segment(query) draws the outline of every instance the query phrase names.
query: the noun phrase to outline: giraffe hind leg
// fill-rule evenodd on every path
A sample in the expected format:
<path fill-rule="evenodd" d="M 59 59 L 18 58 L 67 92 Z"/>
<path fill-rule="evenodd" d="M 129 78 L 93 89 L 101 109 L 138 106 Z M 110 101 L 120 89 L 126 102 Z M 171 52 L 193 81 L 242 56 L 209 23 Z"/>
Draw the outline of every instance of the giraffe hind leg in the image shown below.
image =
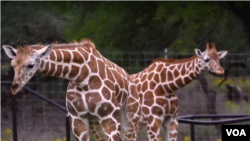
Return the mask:
<path fill-rule="evenodd" d="M 137 137 L 138 129 L 140 118 L 140 109 L 134 108 L 135 107 L 139 107 L 134 105 L 140 105 L 139 101 L 136 101 L 133 103 L 128 101 L 134 101 L 131 97 L 129 97 L 126 102 L 121 108 L 121 127 L 122 125 L 121 132 L 121 140 L 126 141 L 136 141 Z M 128 109 L 130 109 L 129 113 L 128 110 Z"/>
<path fill-rule="evenodd" d="M 136 141 L 137 139 L 137 133 L 141 115 L 141 106 L 139 96 L 135 85 L 131 83 L 129 84 L 130 92 L 130 93 L 121 107 L 121 111 L 120 116 L 122 129 L 121 127 L 121 139 L 124 141 Z"/>
<path fill-rule="evenodd" d="M 86 119 L 78 119 L 80 118 L 70 116 L 70 121 L 73 132 L 74 135 L 77 141 L 89 141 L 89 121 Z"/>
<path fill-rule="evenodd" d="M 97 141 L 106 140 L 107 140 L 107 138 L 103 131 L 102 127 L 98 124 L 94 123 L 92 124 L 91 125 L 90 129 L 94 136 Z"/>
<path fill-rule="evenodd" d="M 165 118 L 163 125 L 163 127 L 166 133 L 165 140 L 166 141 L 177 141 L 178 126 L 177 113 L 175 115 L 167 118 Z"/>
<path fill-rule="evenodd" d="M 105 119 L 107 120 L 103 120 L 100 124 L 100 130 L 102 130 L 102 135 L 107 137 L 105 138 L 106 137 L 101 137 L 101 140 L 105 139 L 105 141 L 107 140 L 108 141 L 119 141 L 120 139 L 120 124 L 117 119 L 117 121 L 114 121 L 114 119 Z"/>
<path fill-rule="evenodd" d="M 160 133 L 160 131 L 162 123 L 163 120 L 156 117 L 151 116 L 148 118 L 147 133 L 147 134 L 149 141 L 159 141 Z"/>
<path fill-rule="evenodd" d="M 117 126 L 117 123 L 110 121 L 110 118 L 109 121 L 105 121 L 107 126 L 105 126 L 105 127 L 98 123 L 95 123 L 91 125 L 90 129 L 91 131 L 94 135 L 96 140 L 99 141 L 119 141 L 120 137 L 120 131 L 115 127 L 113 126 Z M 110 123 L 107 123 L 108 122 Z M 119 130 L 119 127 L 118 128 Z"/>

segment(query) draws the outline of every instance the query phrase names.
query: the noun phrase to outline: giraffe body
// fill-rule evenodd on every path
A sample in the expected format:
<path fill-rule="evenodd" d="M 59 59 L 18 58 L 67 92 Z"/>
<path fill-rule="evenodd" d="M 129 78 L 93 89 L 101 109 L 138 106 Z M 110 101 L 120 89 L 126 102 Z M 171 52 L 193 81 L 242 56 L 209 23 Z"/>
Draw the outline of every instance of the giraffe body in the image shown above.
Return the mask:
<path fill-rule="evenodd" d="M 10 46 L 5 45 L 3 47 L 7 55 L 12 59 L 11 64 L 14 68 L 15 72 L 15 76 L 12 85 L 12 93 L 15 94 L 28 82 L 37 71 L 47 75 L 66 79 L 70 81 L 68 85 L 66 97 L 66 106 L 70 117 L 70 121 L 73 132 L 77 141 L 88 141 L 90 130 L 98 141 L 118 141 L 121 139 L 125 141 L 130 140 L 136 140 L 137 135 L 136 134 L 137 126 L 140 116 L 140 105 L 139 98 L 136 87 L 126 71 L 104 57 L 97 51 L 93 43 L 89 40 L 85 39 L 78 43 L 66 44 L 55 44 L 47 46 L 39 45 L 24 45 L 24 49 L 19 45 L 17 46 L 17 50 Z"/>
<path fill-rule="evenodd" d="M 214 44 L 212 42 L 212 48 L 210 49 L 207 43 L 207 49 L 203 52 L 197 49 L 195 51 L 197 55 L 187 59 L 178 60 L 170 59 L 155 59 L 147 68 L 136 74 L 131 75 L 131 78 L 136 82 L 137 88 L 141 101 L 142 108 L 141 127 L 142 128 L 146 123 L 147 127 L 148 140 L 153 141 L 157 141 L 160 135 L 160 131 L 161 125 L 166 133 L 165 141 L 177 141 L 177 135 L 178 123 L 177 119 L 178 105 L 178 100 L 174 92 L 176 90 L 188 84 L 200 74 L 204 70 L 208 70 L 214 72 L 218 74 L 223 74 L 224 72 L 223 68 L 219 65 L 219 59 L 223 58 L 227 53 L 226 51 L 217 52 Z"/>

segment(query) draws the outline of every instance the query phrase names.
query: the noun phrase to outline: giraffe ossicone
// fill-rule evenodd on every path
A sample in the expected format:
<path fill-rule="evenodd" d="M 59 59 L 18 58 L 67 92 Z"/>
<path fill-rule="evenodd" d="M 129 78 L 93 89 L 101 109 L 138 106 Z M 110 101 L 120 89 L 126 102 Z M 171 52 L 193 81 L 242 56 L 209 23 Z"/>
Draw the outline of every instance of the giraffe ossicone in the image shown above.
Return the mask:
<path fill-rule="evenodd" d="M 46 46 L 41 44 L 35 45 L 30 45 L 24 44 L 23 48 L 19 43 L 16 49 L 8 45 L 3 45 L 3 48 L 8 57 L 11 58 L 11 65 L 14 69 L 15 75 L 12 83 L 11 90 L 14 95 L 38 72 L 51 76 L 57 77 L 69 80 L 66 97 L 66 105 L 70 119 L 71 126 L 74 134 L 77 141 L 89 141 L 89 134 L 91 130 L 97 140 L 118 141 L 121 139 L 124 141 L 135 141 L 137 137 L 137 125 L 140 118 L 141 112 L 138 92 L 134 83 L 126 71 L 100 54 L 93 43 L 88 39 L 81 40 L 83 41 L 66 44 L 59 44 L 57 43 Z"/>
<path fill-rule="evenodd" d="M 160 58 L 156 59 L 146 68 L 140 72 L 136 74 L 132 74 L 131 77 L 136 84 L 137 88 L 141 101 L 142 109 L 141 128 L 146 124 L 147 128 L 147 133 L 149 141 L 158 141 L 160 134 L 160 129 L 162 126 L 166 133 L 165 141 L 177 141 L 178 125 L 177 117 L 178 105 L 178 100 L 174 92 L 178 89 L 187 85 L 193 80 L 198 77 L 201 72 L 207 70 L 219 74 L 224 74 L 224 69 L 220 66 L 219 60 L 223 58 L 227 53 L 227 51 L 223 51 L 217 52 L 216 48 L 214 43 L 211 43 L 211 49 L 209 46 L 209 42 L 206 45 L 206 50 L 202 52 L 200 49 L 195 49 L 196 55 L 192 57 L 185 59 L 178 60 L 170 59 L 166 59 Z"/>

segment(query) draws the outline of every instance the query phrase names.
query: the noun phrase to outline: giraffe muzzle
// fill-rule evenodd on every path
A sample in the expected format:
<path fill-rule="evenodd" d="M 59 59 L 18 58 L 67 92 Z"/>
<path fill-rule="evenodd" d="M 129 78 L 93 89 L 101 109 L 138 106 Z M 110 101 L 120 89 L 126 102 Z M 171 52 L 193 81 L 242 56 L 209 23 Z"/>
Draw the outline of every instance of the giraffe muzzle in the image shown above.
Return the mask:
<path fill-rule="evenodd" d="M 217 74 L 224 74 L 224 69 L 220 68 L 221 69 L 218 69 L 214 72 Z"/>
<path fill-rule="evenodd" d="M 18 84 L 16 83 L 17 84 L 12 84 L 11 88 L 14 90 L 17 88 L 18 88 Z"/>
<path fill-rule="evenodd" d="M 20 85 L 17 83 L 12 83 L 11 88 L 12 94 L 15 95 L 20 89 Z"/>

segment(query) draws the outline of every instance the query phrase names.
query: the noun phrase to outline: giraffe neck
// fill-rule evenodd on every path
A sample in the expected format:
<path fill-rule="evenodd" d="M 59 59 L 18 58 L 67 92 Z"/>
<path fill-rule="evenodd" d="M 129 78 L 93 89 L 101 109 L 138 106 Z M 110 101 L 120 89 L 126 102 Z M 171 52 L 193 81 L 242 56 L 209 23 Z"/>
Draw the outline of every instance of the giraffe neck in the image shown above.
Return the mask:
<path fill-rule="evenodd" d="M 68 80 L 72 80 L 77 82 L 79 83 L 85 79 L 88 75 L 89 73 L 88 69 L 86 65 L 90 61 L 91 57 L 90 58 L 91 53 L 93 56 L 92 49 L 93 48 L 80 48 L 74 47 L 76 48 L 71 47 L 73 48 L 54 48 L 51 52 L 50 56 L 44 59 L 40 59 L 40 64 L 38 70 L 38 72 L 51 76 L 63 78 Z"/>
<path fill-rule="evenodd" d="M 176 90 L 187 85 L 188 84 L 193 80 L 199 76 L 200 74 L 204 69 L 202 66 L 201 61 L 202 61 L 198 56 L 194 56 L 188 59 L 174 61 L 174 62 L 167 65 L 166 69 L 164 69 L 165 71 L 161 73 L 166 73 L 165 75 L 167 78 L 166 83 L 168 84 L 164 85 L 165 89 L 168 93 L 172 93 Z"/>

